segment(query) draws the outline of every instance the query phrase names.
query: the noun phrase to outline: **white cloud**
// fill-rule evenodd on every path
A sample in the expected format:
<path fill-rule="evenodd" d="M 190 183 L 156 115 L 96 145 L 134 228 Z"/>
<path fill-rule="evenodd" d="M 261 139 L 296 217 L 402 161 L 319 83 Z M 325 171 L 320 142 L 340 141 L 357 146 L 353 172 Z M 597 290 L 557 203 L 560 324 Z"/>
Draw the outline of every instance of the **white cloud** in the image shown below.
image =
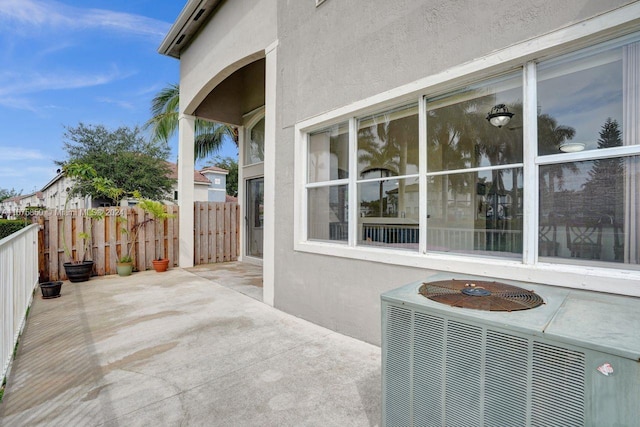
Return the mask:
<path fill-rule="evenodd" d="M 112 11 L 104 9 L 87 9 L 70 6 L 51 0 L 1 0 L 0 5 L 0 22 L 4 21 L 19 28 L 29 27 L 40 29 L 44 27 L 61 28 L 68 30 L 88 30 L 92 29 L 109 30 L 144 36 L 150 36 L 154 38 L 162 38 L 170 27 L 169 23 L 138 15 Z"/>
<path fill-rule="evenodd" d="M 135 106 L 129 102 L 117 99 L 106 98 L 104 97 L 99 97 L 101 98 L 97 98 L 97 101 L 104 103 L 111 104 L 115 105 L 121 108 L 129 110 L 135 110 Z"/>
<path fill-rule="evenodd" d="M 26 74 L 12 73 L 5 73 L 0 76 L 0 96 L 9 97 L 12 95 L 33 93 L 48 90 L 74 89 L 102 85 L 107 84 L 113 81 L 128 77 L 134 73 L 123 73 L 116 67 L 112 67 L 112 69 L 108 72 L 98 74 L 94 73 L 81 73 L 77 71 L 60 71 L 53 73 L 49 72 L 45 73 L 31 72 Z"/>
<path fill-rule="evenodd" d="M 4 95 L 0 97 L 0 106 L 2 106 L 13 109 L 29 111 L 34 113 L 38 113 L 38 110 L 31 100 L 23 98 L 11 97 Z M 0 88 L 0 93 L 3 93 L 2 88 Z"/>
<path fill-rule="evenodd" d="M 11 161 L 22 161 L 37 160 L 41 160 L 50 159 L 44 155 L 41 151 L 32 149 L 25 149 L 20 147 L 12 146 L 0 146 L 0 161 L 4 162 Z"/>

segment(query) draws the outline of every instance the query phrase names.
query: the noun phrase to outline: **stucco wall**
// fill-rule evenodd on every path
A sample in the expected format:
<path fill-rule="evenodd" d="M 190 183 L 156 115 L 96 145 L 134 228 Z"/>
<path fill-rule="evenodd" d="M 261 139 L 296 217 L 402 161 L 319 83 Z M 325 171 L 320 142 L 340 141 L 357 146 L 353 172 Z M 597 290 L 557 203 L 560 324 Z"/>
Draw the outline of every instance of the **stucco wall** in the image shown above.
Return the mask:
<path fill-rule="evenodd" d="M 264 49 L 277 40 L 276 0 L 224 0 L 205 27 L 180 58 L 181 90 L 180 96 L 181 110 L 191 114 L 208 93 L 225 78 L 234 71 L 264 56 Z"/>
<path fill-rule="evenodd" d="M 278 26 L 281 95 L 280 102 L 283 126 L 290 126 L 301 120 L 388 90 L 483 56 L 491 52 L 553 31 L 632 2 L 627 0 L 569 0 L 561 3 L 551 0 L 537 0 L 507 3 L 487 0 L 474 1 L 374 0 L 363 2 L 340 0 L 328 0 L 316 8 L 313 1 L 279 1 Z"/>
<path fill-rule="evenodd" d="M 316 9 L 314 2 L 289 0 L 278 2 L 278 68 L 276 161 L 275 302 L 276 307 L 343 333 L 374 343 L 380 342 L 380 318 L 379 293 L 428 276 L 432 271 L 303 253 L 293 251 L 294 197 L 294 125 L 298 122 L 445 70 L 495 51 L 556 30 L 631 2 L 586 0 L 562 2 L 562 8 L 553 0 L 505 3 L 490 1 L 371 0 L 366 2 L 328 0 Z"/>

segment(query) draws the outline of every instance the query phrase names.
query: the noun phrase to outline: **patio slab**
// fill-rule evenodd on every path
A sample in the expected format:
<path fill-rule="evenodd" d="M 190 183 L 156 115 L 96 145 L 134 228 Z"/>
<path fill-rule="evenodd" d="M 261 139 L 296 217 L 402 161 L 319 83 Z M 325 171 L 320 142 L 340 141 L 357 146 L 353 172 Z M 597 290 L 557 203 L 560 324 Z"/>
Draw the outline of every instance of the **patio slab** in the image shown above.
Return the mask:
<path fill-rule="evenodd" d="M 172 269 L 166 273 L 140 272 L 128 277 L 108 276 L 74 284 L 65 281 L 61 298 L 46 301 L 36 295 L 0 407 L 0 424 L 9 426 L 68 425 L 139 426 L 147 425 L 232 426 L 374 426 L 380 424 L 380 349 L 375 346 L 344 336 L 279 311 L 226 286 L 186 270 Z M 223 281 L 229 272 L 242 267 L 241 263 L 232 263 L 218 280 Z M 239 281 L 232 286 L 244 287 Z"/>

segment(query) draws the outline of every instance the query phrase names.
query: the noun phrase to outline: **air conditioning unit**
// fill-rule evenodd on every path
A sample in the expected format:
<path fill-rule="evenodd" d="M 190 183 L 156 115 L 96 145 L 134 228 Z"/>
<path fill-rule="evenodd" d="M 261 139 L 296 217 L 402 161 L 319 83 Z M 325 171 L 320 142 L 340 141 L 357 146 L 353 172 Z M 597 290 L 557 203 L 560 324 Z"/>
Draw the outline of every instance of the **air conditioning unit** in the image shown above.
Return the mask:
<path fill-rule="evenodd" d="M 523 426 L 560 427 L 581 426 L 640 426 L 640 298 L 620 296 L 503 280 L 497 282 L 525 290 L 524 294 L 516 295 L 506 291 L 506 299 L 512 301 L 505 311 L 484 311 L 499 295 L 483 285 L 493 281 L 485 277 L 440 274 L 382 294 L 382 344 L 383 426 L 442 426 L 450 427 L 493 426 L 500 427 Z M 446 282 L 458 283 L 450 288 L 438 286 Z M 534 308 L 524 309 L 532 301 Z"/>

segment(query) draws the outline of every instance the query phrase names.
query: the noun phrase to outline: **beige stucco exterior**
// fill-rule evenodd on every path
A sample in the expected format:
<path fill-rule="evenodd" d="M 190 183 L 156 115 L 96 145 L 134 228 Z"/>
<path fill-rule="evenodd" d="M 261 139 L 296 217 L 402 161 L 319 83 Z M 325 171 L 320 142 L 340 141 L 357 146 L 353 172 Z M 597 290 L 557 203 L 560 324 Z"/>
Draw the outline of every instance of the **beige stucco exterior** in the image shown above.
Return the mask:
<path fill-rule="evenodd" d="M 577 271 L 529 267 L 520 263 L 492 262 L 445 257 L 424 258 L 419 254 L 395 253 L 333 245 L 309 245 L 298 237 L 305 224 L 301 199 L 304 166 L 299 157 L 303 133 L 325 120 L 336 121 L 410 101 L 417 102 L 422 95 L 436 95 L 484 77 L 521 69 L 528 61 L 539 60 L 637 30 L 640 20 L 639 2 L 620 0 L 604 2 L 573 0 L 560 4 L 551 0 L 501 4 L 489 2 L 443 2 L 415 0 L 392 1 L 378 0 L 363 2 L 328 0 L 317 7 L 313 1 L 240 0 L 223 2 L 181 55 L 181 113 L 244 126 L 243 116 L 264 105 L 266 120 L 264 176 L 265 180 L 265 301 L 283 310 L 338 331 L 377 344 L 380 339 L 380 293 L 441 271 L 493 276 L 557 285 L 571 283 L 588 289 L 604 278 L 603 273 L 585 276 Z M 614 272 L 606 278 L 615 292 L 628 286 L 630 280 L 640 288 L 640 275 Z M 181 146 L 191 143 L 188 133 L 180 138 Z M 181 250 L 190 251 L 187 240 Z"/>

